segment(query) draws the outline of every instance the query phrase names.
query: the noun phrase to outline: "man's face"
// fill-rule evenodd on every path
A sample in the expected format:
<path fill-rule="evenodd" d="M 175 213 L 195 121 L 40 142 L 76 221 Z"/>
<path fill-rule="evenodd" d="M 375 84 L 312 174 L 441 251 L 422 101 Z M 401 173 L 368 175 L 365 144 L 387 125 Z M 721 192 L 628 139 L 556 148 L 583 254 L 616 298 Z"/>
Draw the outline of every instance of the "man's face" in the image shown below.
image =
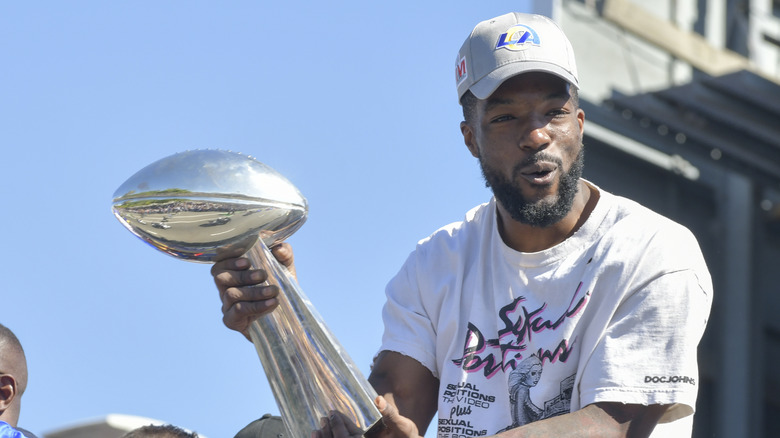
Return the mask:
<path fill-rule="evenodd" d="M 462 124 L 464 139 L 472 154 L 479 159 L 486 185 L 492 189 L 498 201 L 514 220 L 532 226 L 547 227 L 563 219 L 570 210 L 577 191 L 584 160 L 582 140 L 585 113 L 572 102 L 568 84 L 555 76 L 543 73 L 526 73 L 507 80 L 488 99 L 477 101 L 474 119 Z"/>

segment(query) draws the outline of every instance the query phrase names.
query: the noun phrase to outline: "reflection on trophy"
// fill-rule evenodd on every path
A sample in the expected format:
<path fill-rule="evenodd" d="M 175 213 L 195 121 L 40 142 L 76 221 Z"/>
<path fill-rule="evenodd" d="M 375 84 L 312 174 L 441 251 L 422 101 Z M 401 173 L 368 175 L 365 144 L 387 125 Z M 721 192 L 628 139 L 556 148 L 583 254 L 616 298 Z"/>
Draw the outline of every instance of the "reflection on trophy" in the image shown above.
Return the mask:
<path fill-rule="evenodd" d="M 287 179 L 269 167 L 248 156 L 220 150 L 199 150 L 176 154 L 153 163 L 132 176 L 115 191 L 113 199 L 113 213 L 134 235 L 163 252 L 184 260 L 207 263 L 245 254 L 254 268 L 264 269 L 270 275 L 267 283 L 280 287 L 279 306 L 274 311 L 254 321 L 250 329 L 250 337 L 258 353 L 285 425 L 292 438 L 308 437 L 312 430 L 319 429 L 319 420 L 333 410 L 346 414 L 371 438 L 382 428 L 381 417 L 373 402 L 376 393 L 325 325 L 322 319 L 286 268 L 276 261 L 269 248 L 293 234 L 305 222 L 308 206 L 304 197 Z"/>

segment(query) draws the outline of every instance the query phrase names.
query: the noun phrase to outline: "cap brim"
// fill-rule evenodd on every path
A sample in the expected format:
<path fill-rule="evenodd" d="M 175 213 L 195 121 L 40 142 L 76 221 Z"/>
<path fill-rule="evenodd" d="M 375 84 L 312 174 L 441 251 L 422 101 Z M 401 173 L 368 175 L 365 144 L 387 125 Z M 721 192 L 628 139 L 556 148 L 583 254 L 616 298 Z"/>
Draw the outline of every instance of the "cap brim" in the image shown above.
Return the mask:
<path fill-rule="evenodd" d="M 577 78 L 569 72 L 562 68 L 552 63 L 537 61 L 524 61 L 521 63 L 511 63 L 498 68 L 493 71 L 475 83 L 470 87 L 470 91 L 480 100 L 488 98 L 506 80 L 521 74 L 533 72 L 545 72 L 559 77 L 567 82 L 576 88 L 579 88 Z"/>

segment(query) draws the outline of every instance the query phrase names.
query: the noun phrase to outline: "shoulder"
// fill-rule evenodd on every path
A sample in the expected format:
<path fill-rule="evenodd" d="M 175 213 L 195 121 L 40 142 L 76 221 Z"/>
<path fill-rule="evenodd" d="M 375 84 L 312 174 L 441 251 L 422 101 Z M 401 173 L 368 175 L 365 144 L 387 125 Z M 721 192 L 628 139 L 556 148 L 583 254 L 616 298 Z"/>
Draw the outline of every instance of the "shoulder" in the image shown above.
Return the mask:
<path fill-rule="evenodd" d="M 622 240 L 638 243 L 644 243 L 661 242 L 671 245 L 693 246 L 698 250 L 698 244 L 695 237 L 687 227 L 644 206 L 630 199 L 610 194 L 604 192 L 605 201 L 610 204 L 610 211 L 605 220 L 605 225 L 614 238 L 618 237 Z"/>
<path fill-rule="evenodd" d="M 19 431 L 11 426 L 7 423 L 3 421 L 0 421 L 0 436 L 4 437 L 13 438 L 25 438 L 23 434 Z"/>
<path fill-rule="evenodd" d="M 462 253 L 470 246 L 477 245 L 486 234 L 491 232 L 494 222 L 495 208 L 494 201 L 492 201 L 478 205 L 467 212 L 463 220 L 445 225 L 418 242 L 414 252 L 420 257 L 428 257 L 453 253 Z"/>
<path fill-rule="evenodd" d="M 653 271 L 657 275 L 689 270 L 704 284 L 709 284 L 709 275 L 703 255 L 696 237 L 687 227 L 648 208 L 630 199 L 606 193 L 604 197 L 610 208 L 601 226 L 603 231 L 600 244 L 610 260 L 617 261 L 625 268 L 632 265 Z"/>
<path fill-rule="evenodd" d="M 475 257 L 479 257 L 486 240 L 492 232 L 495 207 L 492 201 L 474 207 L 468 211 L 463 220 L 445 225 L 419 241 L 414 249 L 408 256 L 396 278 L 401 277 L 413 283 L 421 280 L 417 273 L 425 273 L 438 272 L 440 276 L 424 275 L 428 279 L 445 276 L 445 273 L 454 274 L 456 266 L 462 265 Z"/>

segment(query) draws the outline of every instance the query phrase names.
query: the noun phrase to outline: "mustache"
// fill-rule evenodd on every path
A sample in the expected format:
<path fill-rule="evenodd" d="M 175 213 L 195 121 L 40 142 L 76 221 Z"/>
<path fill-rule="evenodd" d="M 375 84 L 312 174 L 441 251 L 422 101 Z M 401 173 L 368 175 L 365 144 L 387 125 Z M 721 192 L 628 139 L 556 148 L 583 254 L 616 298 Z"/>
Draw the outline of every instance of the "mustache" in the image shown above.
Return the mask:
<path fill-rule="evenodd" d="M 539 162 L 550 162 L 555 163 L 558 168 L 562 168 L 563 166 L 562 160 L 558 157 L 548 153 L 542 151 L 529 156 L 525 159 L 516 165 L 513 169 L 513 177 L 520 175 L 521 170 L 527 166 L 535 164 Z"/>

